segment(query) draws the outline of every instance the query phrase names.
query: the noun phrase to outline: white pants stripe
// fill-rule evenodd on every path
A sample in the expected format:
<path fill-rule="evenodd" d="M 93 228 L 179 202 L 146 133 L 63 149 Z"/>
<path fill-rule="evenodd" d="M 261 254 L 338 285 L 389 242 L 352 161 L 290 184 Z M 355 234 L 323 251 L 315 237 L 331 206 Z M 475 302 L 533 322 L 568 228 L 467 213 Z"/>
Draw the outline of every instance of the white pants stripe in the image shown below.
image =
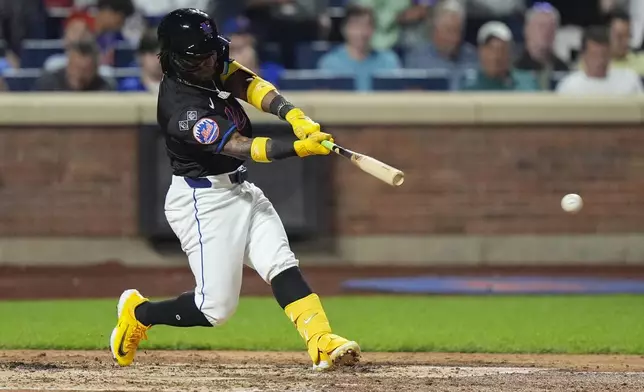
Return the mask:
<path fill-rule="evenodd" d="M 200 254 L 201 276 L 201 288 L 202 288 L 201 292 L 202 300 L 199 306 L 199 310 L 201 311 L 203 307 L 205 300 L 205 290 L 204 292 L 205 284 L 205 276 L 203 272 L 204 263 L 203 256 L 203 242 L 202 240 L 203 236 L 201 230 L 201 226 L 198 215 L 199 213 L 197 203 L 196 193 L 196 189 L 193 189 L 193 195 L 195 216 L 195 220 L 197 225 L 197 229 L 199 237 Z"/>

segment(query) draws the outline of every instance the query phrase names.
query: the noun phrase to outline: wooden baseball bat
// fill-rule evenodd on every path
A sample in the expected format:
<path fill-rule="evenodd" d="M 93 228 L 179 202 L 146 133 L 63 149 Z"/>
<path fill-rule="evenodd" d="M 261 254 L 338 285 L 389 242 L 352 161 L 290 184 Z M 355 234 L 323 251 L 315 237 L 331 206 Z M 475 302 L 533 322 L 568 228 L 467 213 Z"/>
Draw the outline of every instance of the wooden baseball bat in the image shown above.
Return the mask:
<path fill-rule="evenodd" d="M 355 165 L 365 172 L 370 174 L 375 177 L 388 184 L 396 187 L 402 185 L 404 181 L 404 174 L 403 172 L 372 157 L 349 150 L 327 140 L 325 140 L 320 143 L 325 147 L 339 155 L 348 159 Z"/>

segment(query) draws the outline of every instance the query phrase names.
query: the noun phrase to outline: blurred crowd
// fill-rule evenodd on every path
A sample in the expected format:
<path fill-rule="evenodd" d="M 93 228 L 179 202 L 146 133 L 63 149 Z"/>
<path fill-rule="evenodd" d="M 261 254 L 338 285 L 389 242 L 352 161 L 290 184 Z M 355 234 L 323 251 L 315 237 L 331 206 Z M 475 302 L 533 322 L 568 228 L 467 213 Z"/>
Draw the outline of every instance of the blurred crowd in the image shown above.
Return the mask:
<path fill-rule="evenodd" d="M 206 11 L 217 21 L 221 34 L 231 39 L 231 57 L 253 70 L 282 89 L 326 89 L 363 91 L 409 89 L 435 91 L 536 91 L 553 90 L 563 94 L 622 94 L 641 93 L 644 74 L 644 0 L 552 0 L 548 2 L 529 0 L 0 0 L 0 89 L 11 91 L 86 91 L 157 92 L 162 75 L 157 57 L 156 25 L 165 14 L 177 8 L 192 7 Z"/>

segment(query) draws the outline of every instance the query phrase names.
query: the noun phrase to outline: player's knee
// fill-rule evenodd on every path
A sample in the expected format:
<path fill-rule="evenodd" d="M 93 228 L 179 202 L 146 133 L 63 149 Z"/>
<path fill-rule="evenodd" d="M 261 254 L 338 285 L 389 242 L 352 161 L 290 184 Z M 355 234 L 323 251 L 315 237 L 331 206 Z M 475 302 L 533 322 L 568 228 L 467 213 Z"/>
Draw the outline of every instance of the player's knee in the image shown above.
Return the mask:
<path fill-rule="evenodd" d="M 223 302 L 217 301 L 210 301 L 206 300 L 201 307 L 201 311 L 209 322 L 214 326 L 218 326 L 222 325 L 232 317 L 235 312 L 237 307 L 238 301 Z"/>

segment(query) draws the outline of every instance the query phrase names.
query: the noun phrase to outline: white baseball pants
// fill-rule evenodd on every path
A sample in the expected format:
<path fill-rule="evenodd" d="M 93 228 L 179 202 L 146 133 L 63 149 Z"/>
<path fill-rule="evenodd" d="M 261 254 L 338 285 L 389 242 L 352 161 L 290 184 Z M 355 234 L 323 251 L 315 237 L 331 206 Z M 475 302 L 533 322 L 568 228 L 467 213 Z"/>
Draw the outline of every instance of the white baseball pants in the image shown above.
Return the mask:
<path fill-rule="evenodd" d="M 272 204 L 258 187 L 248 182 L 233 184 L 227 174 L 192 180 L 174 175 L 165 199 L 165 214 L 170 226 L 180 241 L 182 249 L 188 256 L 190 267 L 195 277 L 195 304 L 213 325 L 220 325 L 232 316 L 238 305 L 244 264 L 254 269 L 268 284 L 278 274 L 299 264 L 290 248 L 284 227 Z"/>

